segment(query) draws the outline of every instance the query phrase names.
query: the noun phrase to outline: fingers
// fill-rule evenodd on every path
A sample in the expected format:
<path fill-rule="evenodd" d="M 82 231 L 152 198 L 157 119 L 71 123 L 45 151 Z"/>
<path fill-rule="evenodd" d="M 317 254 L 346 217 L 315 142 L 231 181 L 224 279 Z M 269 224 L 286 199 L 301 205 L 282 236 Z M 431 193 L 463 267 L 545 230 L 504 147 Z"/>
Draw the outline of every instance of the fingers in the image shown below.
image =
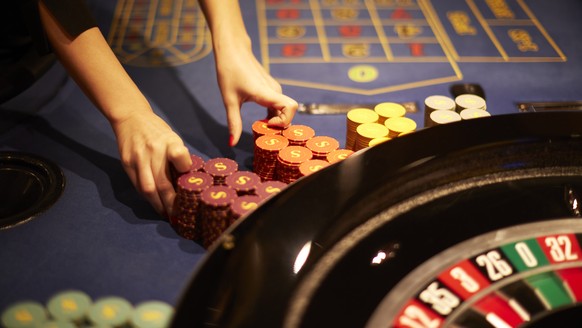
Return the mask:
<path fill-rule="evenodd" d="M 169 216 L 165 209 L 163 201 L 158 192 L 156 181 L 152 172 L 152 166 L 148 163 L 141 163 L 135 166 L 135 172 L 136 180 L 134 184 L 138 190 L 142 195 L 151 205 L 155 210 L 158 213 L 166 218 Z"/>
<path fill-rule="evenodd" d="M 290 125 L 298 108 L 298 103 L 291 98 L 274 90 L 269 89 L 262 90 L 261 94 L 255 96 L 251 99 L 256 103 L 268 109 L 268 124 L 273 126 L 286 127 Z M 241 104 L 238 100 L 233 98 L 225 101 L 225 105 L 227 113 L 227 119 L 230 136 L 229 146 L 233 147 L 239 142 L 242 132 Z"/>
<path fill-rule="evenodd" d="M 233 147 L 239 142 L 242 132 L 242 120 L 240 111 L 241 105 L 239 102 L 231 100 L 225 104 L 227 113 L 227 121 L 230 137 L 229 142 L 229 146 Z"/>
<path fill-rule="evenodd" d="M 152 201 L 157 202 L 157 198 L 161 201 L 162 209 L 159 213 L 168 218 L 174 214 L 174 205 L 176 193 L 171 180 L 170 165 L 173 165 L 178 172 L 184 172 L 188 171 L 192 164 L 188 149 L 183 144 L 181 141 L 177 140 L 169 144 L 166 149 L 166 154 L 152 158 L 152 167 L 151 171 L 154 178 L 157 197 L 154 195 L 151 196 Z"/>
<path fill-rule="evenodd" d="M 131 181 L 138 191 L 151 205 L 155 211 L 167 219 L 173 214 L 174 208 L 174 203 L 176 194 L 170 176 L 170 164 L 174 166 L 179 172 L 184 172 L 188 170 L 192 164 L 188 149 L 184 146 L 182 142 L 175 141 L 164 148 L 155 150 L 150 150 L 149 153 L 142 153 L 140 156 L 134 155 L 131 160 L 125 161 L 124 167 Z"/>
<path fill-rule="evenodd" d="M 167 161 L 171 163 L 177 171 L 181 173 L 189 170 L 192 164 L 192 159 L 191 161 L 189 150 L 184 146 L 182 142 L 176 142 L 168 146 L 167 153 Z"/>
<path fill-rule="evenodd" d="M 293 99 L 283 94 L 275 92 L 270 92 L 265 94 L 264 98 L 258 99 L 257 103 L 268 108 L 268 124 L 281 127 L 286 127 L 290 125 L 294 117 L 298 107 L 298 103 Z"/>

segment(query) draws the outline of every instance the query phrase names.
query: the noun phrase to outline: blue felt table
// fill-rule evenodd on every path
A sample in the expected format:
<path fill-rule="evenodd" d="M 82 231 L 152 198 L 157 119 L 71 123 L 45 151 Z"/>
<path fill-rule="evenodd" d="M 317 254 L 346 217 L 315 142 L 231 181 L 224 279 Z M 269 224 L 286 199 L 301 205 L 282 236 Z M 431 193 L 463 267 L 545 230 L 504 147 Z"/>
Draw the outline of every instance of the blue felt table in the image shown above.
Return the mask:
<path fill-rule="evenodd" d="M 121 296 L 134 303 L 155 299 L 176 304 L 206 252 L 200 245 L 180 237 L 149 206 L 135 191 L 120 164 L 115 138 L 108 123 L 57 63 L 30 89 L 0 108 L 0 151 L 27 152 L 47 158 L 61 167 L 66 178 L 66 188 L 55 205 L 31 221 L 0 232 L 0 309 L 20 300 L 46 301 L 54 293 L 67 289 L 81 289 L 94 298 L 109 295 Z M 257 0 L 243 3 L 246 22 L 257 56 L 281 82 L 285 92 L 300 102 L 367 103 L 415 101 L 420 111 L 408 114 L 423 128 L 423 100 L 430 95 L 448 95 L 451 83 L 479 82 L 486 91 L 488 110 L 494 115 L 517 113 L 516 101 L 557 101 L 582 99 L 582 45 L 580 41 L 582 3 L 576 0 L 551 1 L 537 0 L 523 1 L 536 19 L 526 22 L 533 34 L 541 32 L 538 41 L 543 52 L 538 56 L 507 50 L 506 58 L 492 50 L 490 41 L 482 47 L 460 40 L 441 18 L 442 30 L 449 34 L 458 58 L 451 51 L 435 55 L 447 57 L 444 63 L 413 58 L 419 62 L 404 64 L 407 55 L 390 63 L 375 60 L 349 59 L 337 64 L 312 65 L 306 58 L 292 58 L 285 62 L 272 46 L 267 59 L 264 50 L 265 42 L 275 44 L 272 39 L 261 39 L 264 19 L 276 14 L 276 9 L 265 9 L 270 3 Z M 189 62 L 166 66 L 124 64 L 155 109 L 184 139 L 191 152 L 204 158 L 227 157 L 237 160 L 241 168 L 251 169 L 253 150 L 251 123 L 264 116 L 265 110 L 254 104 L 245 104 L 243 108 L 244 132 L 240 143 L 234 148 L 229 148 L 225 114 L 216 80 L 213 58 L 210 52 Z M 317 134 L 331 136 L 345 143 L 346 115 L 319 115 L 297 114 L 294 123 L 312 126 Z M 115 33 L 115 2 L 110 1 L 90 1 L 90 5 L 106 37 Z M 381 77 L 374 82 L 360 83 L 346 79 L 346 71 L 357 64 L 377 65 Z M 459 1 L 418 1 L 424 15 L 431 6 L 439 17 L 446 17 L 448 7 L 459 11 Z M 476 39 L 489 40 L 484 29 Z M 316 81 L 318 68 L 324 78 Z M 500 40 L 509 50 L 510 41 Z M 474 1 L 480 9 L 484 1 Z"/>

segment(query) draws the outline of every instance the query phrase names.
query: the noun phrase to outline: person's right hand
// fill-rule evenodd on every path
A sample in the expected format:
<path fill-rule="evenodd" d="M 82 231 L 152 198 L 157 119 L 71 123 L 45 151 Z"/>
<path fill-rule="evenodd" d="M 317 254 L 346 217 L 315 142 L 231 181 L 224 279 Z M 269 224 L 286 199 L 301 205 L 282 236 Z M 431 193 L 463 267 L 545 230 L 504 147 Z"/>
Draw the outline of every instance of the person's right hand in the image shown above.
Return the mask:
<path fill-rule="evenodd" d="M 160 215 L 169 218 L 173 213 L 173 207 L 176 194 L 171 180 L 170 169 L 170 163 L 179 172 L 186 172 L 192 164 L 189 151 L 181 139 L 164 120 L 150 110 L 140 112 L 112 125 L 117 138 L 120 155 L 123 167 L 136 189 L 143 195 Z"/>

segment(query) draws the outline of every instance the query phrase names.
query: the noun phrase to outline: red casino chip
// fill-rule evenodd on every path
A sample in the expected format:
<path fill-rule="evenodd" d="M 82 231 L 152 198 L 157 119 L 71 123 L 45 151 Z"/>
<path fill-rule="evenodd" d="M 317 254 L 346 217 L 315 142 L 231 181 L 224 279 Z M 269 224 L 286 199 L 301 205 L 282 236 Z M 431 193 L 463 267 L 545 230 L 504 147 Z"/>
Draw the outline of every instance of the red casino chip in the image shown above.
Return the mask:
<path fill-rule="evenodd" d="M 255 140 L 261 136 L 268 135 L 281 135 L 283 128 L 273 127 L 268 125 L 268 119 L 264 119 L 256 121 L 252 124 L 252 128 L 254 139 Z"/>
<path fill-rule="evenodd" d="M 244 195 L 234 199 L 230 209 L 231 209 L 231 218 L 233 222 L 242 217 L 250 213 L 256 209 L 260 204 L 263 199 L 257 195 Z"/>
<path fill-rule="evenodd" d="M 353 150 L 345 149 L 337 149 L 327 154 L 326 159 L 330 164 L 333 164 L 343 160 L 348 157 L 352 155 L 354 152 Z"/>
<path fill-rule="evenodd" d="M 205 163 L 204 159 L 196 155 L 192 154 L 190 155 L 192 162 L 192 164 L 189 170 L 190 171 L 202 171 Z"/>
<path fill-rule="evenodd" d="M 202 170 L 204 163 L 204 159 L 196 155 L 192 154 L 191 153 L 190 157 L 192 161 L 192 164 L 188 170 L 189 171 L 198 171 Z M 170 176 L 172 180 L 172 181 L 176 182 L 176 181 L 181 174 L 186 173 L 184 172 L 178 172 L 172 164 L 170 167 Z"/>
<path fill-rule="evenodd" d="M 197 241 L 200 237 L 200 231 L 198 225 L 195 223 L 185 221 L 182 217 L 177 217 L 172 220 L 172 226 L 178 235 L 186 239 Z"/>
<path fill-rule="evenodd" d="M 315 132 L 313 128 L 305 125 L 292 125 L 285 129 L 281 134 L 288 139 L 290 145 L 305 146 L 306 142 L 315 136 Z"/>
<path fill-rule="evenodd" d="M 293 182 L 302 176 L 298 167 L 303 163 L 313 158 L 313 154 L 311 150 L 306 147 L 300 146 L 289 146 L 279 151 L 277 160 L 276 175 L 278 180 L 288 184 Z"/>
<path fill-rule="evenodd" d="M 283 182 L 279 181 L 264 181 L 259 184 L 255 190 L 255 193 L 263 199 L 266 199 L 282 191 L 283 189 L 287 187 L 287 186 L 288 185 Z"/>
<path fill-rule="evenodd" d="M 210 174 L 203 172 L 189 172 L 184 174 L 183 174 L 178 178 L 177 185 L 177 194 L 186 193 L 199 193 L 213 184 L 213 178 Z"/>
<path fill-rule="evenodd" d="M 215 158 L 211 159 L 204 164 L 204 171 L 211 175 L 214 179 L 214 185 L 221 185 L 225 184 L 225 179 L 232 174 L 238 170 L 238 166 L 237 162 L 231 159 L 227 158 Z"/>
<path fill-rule="evenodd" d="M 176 196 L 174 206 L 174 212 L 169 222 L 179 235 L 188 239 L 196 240 L 200 237 L 198 220 L 197 220 L 200 202 L 200 193 L 213 185 L 214 181 L 212 176 L 204 172 L 195 171 L 182 174 L 178 179 L 176 185 Z"/>
<path fill-rule="evenodd" d="M 260 175 L 250 171 L 237 171 L 226 178 L 225 182 L 226 186 L 233 188 L 239 196 L 246 195 L 254 193 L 257 186 L 261 181 Z"/>
<path fill-rule="evenodd" d="M 302 163 L 299 167 L 299 170 L 302 176 L 307 176 L 316 172 L 330 165 L 329 161 L 317 159 L 313 159 Z"/>
<path fill-rule="evenodd" d="M 201 193 L 200 198 L 199 222 L 200 222 L 201 237 L 203 246 L 207 248 L 229 227 L 232 222 L 230 215 L 230 207 L 232 203 L 237 197 L 236 191 L 228 186 L 220 185 L 215 185 L 208 188 Z"/>
<path fill-rule="evenodd" d="M 310 150 L 311 150 L 313 154 L 313 158 L 318 159 L 326 160 L 327 155 L 333 151 L 339 149 L 339 142 L 335 139 L 331 137 L 325 136 L 317 136 L 307 141 L 305 146 Z"/>
<path fill-rule="evenodd" d="M 215 185 L 210 187 L 205 190 L 200 194 L 200 198 L 202 205 L 208 208 L 221 208 L 230 206 L 233 199 L 237 197 L 235 189 L 222 185 Z"/>

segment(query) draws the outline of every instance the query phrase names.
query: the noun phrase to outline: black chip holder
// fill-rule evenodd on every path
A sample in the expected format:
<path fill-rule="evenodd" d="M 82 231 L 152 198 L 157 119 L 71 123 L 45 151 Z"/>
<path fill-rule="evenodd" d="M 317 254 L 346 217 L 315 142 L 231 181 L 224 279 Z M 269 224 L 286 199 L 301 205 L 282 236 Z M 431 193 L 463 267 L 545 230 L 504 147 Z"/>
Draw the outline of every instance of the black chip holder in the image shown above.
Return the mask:
<path fill-rule="evenodd" d="M 38 216 L 52 206 L 60 197 L 65 187 L 65 177 L 60 167 L 51 161 L 36 155 L 21 152 L 3 151 L 0 154 L 0 206 L 0 231 L 28 221 Z"/>

